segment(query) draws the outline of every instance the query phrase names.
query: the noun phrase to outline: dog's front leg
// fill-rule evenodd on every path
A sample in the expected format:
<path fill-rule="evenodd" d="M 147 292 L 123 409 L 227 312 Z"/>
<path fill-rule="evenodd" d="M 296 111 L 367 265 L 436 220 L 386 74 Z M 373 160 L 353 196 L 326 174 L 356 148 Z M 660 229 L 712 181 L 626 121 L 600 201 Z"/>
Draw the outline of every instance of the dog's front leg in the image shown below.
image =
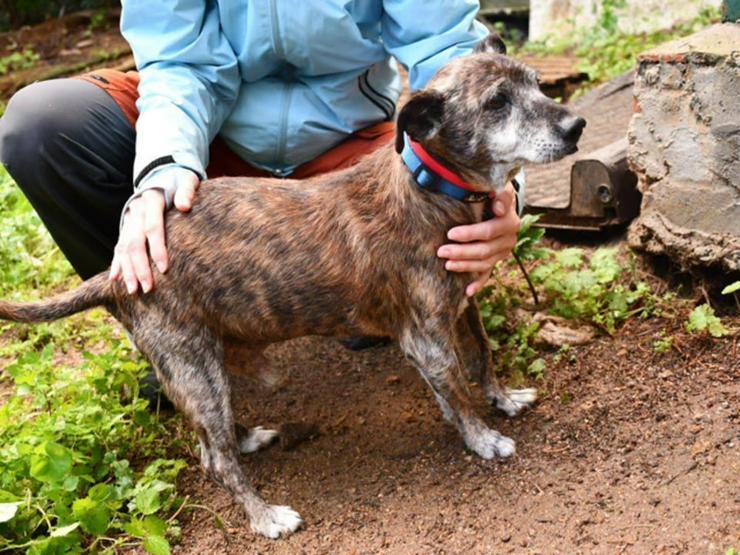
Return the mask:
<path fill-rule="evenodd" d="M 537 393 L 535 388 L 517 389 L 503 388 L 499 385 L 496 375 L 490 346 L 477 304 L 472 298 L 458 321 L 456 328 L 458 349 L 471 378 L 479 383 L 487 400 L 511 417 L 516 416 L 523 409 L 531 406 L 536 399 Z"/>
<path fill-rule="evenodd" d="M 511 456 L 515 450 L 514 441 L 489 428 L 476 413 L 465 381 L 460 374 L 460 365 L 455 350 L 454 339 L 442 330 L 449 330 L 454 322 L 445 322 L 432 318 L 416 318 L 416 322 L 425 322 L 423 327 L 411 326 L 402 332 L 400 338 L 400 346 L 409 359 L 413 362 L 432 389 L 446 419 L 458 428 L 467 446 L 483 458 L 506 457 Z"/>

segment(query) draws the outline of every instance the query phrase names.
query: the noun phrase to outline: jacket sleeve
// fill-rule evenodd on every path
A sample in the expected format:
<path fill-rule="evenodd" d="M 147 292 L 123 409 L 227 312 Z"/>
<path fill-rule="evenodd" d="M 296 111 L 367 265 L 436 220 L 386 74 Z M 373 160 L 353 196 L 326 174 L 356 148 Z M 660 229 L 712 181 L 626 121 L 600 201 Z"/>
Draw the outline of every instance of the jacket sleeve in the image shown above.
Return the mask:
<path fill-rule="evenodd" d="M 133 179 L 140 180 L 152 169 L 171 164 L 188 168 L 204 179 L 209 146 L 232 108 L 238 93 L 240 78 L 236 57 L 221 30 L 216 2 L 212 0 L 122 0 L 121 32 L 131 46 L 140 75 L 136 148 Z"/>
<path fill-rule="evenodd" d="M 440 67 L 451 59 L 470 53 L 474 46 L 489 33 L 484 25 L 475 20 L 479 7 L 479 2 L 475 0 L 383 0 L 384 12 L 381 23 L 384 44 L 389 53 L 398 59 L 409 71 L 409 83 L 412 90 L 422 89 Z"/>

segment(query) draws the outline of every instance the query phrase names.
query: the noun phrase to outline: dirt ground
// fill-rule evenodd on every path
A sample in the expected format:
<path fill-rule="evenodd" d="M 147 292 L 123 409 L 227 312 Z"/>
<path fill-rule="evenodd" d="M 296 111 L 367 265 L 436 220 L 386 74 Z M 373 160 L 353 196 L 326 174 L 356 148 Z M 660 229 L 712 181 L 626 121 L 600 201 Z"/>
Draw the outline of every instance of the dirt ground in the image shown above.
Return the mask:
<path fill-rule="evenodd" d="M 252 536 L 240 508 L 193 466 L 184 479 L 185 493 L 218 512 L 227 524 L 219 529 L 211 514 L 200 510 L 183 516 L 183 539 L 175 554 L 306 553 L 317 554 L 414 553 L 606 553 L 721 553 L 740 544 L 740 359 L 737 336 L 717 341 L 685 336 L 677 323 L 656 320 L 630 322 L 619 334 L 573 350 L 574 359 L 551 365 L 543 381 L 535 383 L 542 398 L 533 410 L 511 421 L 488 410 L 488 422 L 517 441 L 516 457 L 506 462 L 484 461 L 466 451 L 456 431 L 444 422 L 428 388 L 393 345 L 356 353 L 345 351 L 332 339 L 304 338 L 272 348 L 276 368 L 291 375 L 287 385 L 273 394 L 245 381 L 234 384 L 236 414 L 244 424 L 277 426 L 289 421 L 318 425 L 321 435 L 285 451 L 279 444 L 244 458 L 244 466 L 265 498 L 275 504 L 289 504 L 305 517 L 305 529 L 287 539 L 274 541 Z M 677 348 L 662 356 L 653 353 L 652 344 L 663 328 L 676 335 Z M 739 318 L 727 320 L 737 327 Z"/>

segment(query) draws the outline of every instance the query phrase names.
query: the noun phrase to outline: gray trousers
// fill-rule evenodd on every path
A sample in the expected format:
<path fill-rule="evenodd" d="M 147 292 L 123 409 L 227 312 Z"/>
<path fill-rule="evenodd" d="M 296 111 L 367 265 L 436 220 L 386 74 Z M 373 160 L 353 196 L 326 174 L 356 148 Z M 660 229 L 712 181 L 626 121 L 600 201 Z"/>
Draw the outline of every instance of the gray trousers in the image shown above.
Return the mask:
<path fill-rule="evenodd" d="M 135 131 L 113 99 L 103 90 L 92 84 L 78 79 L 60 79 L 35 83 L 16 93 L 8 104 L 4 115 L 0 120 L 0 160 L 28 199 L 70 263 L 83 279 L 108 269 L 118 237 L 118 227 L 121 210 L 133 191 L 132 178 L 135 144 Z"/>

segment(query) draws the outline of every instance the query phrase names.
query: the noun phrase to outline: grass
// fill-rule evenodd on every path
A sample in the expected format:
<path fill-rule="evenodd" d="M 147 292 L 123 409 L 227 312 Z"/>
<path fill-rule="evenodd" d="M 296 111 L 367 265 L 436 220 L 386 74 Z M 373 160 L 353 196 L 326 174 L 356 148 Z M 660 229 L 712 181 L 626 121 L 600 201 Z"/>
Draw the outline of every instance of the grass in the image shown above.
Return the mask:
<path fill-rule="evenodd" d="M 170 553 L 170 542 L 180 535 L 174 513 L 187 507 L 177 493 L 176 477 L 186 464 L 181 457 L 192 438 L 182 431 L 179 419 L 164 420 L 148 411 L 147 402 L 139 397 L 138 381 L 146 365 L 132 349 L 116 324 L 100 309 L 57 322 L 30 326 L 4 323 L 0 327 L 0 360 L 6 361 L 0 379 L 0 552 L 21 552 L 40 554 L 88 552 L 112 552 L 121 547 L 139 545 L 152 554 Z M 0 298 L 33 299 L 56 289 L 69 287 L 78 280 L 27 202 L 4 171 L 0 169 Z"/>

